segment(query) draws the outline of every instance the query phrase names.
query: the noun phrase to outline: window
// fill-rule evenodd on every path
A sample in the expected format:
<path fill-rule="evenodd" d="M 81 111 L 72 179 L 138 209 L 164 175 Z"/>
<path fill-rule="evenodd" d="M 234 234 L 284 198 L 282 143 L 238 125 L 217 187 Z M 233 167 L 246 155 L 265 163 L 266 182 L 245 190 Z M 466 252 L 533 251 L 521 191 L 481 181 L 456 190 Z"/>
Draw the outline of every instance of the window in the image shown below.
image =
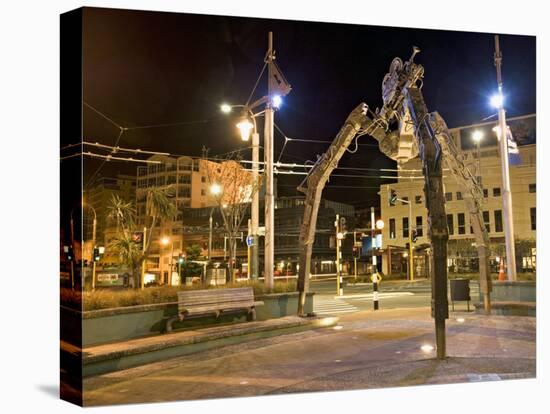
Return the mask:
<path fill-rule="evenodd" d="M 483 189 L 483 196 L 484 198 L 488 198 L 488 189 Z"/>
<path fill-rule="evenodd" d="M 409 201 L 408 197 L 401 197 L 402 201 L 402 205 L 404 205 L 408 204 L 408 199 Z"/>
<path fill-rule="evenodd" d="M 423 216 L 417 216 L 416 219 L 416 233 L 418 237 L 422 237 L 423 236 L 422 217 Z"/>
<path fill-rule="evenodd" d="M 490 218 L 489 211 L 483 211 L 483 219 L 485 226 L 487 232 L 490 232 Z"/>
<path fill-rule="evenodd" d="M 395 219 L 394 218 L 390 218 L 392 219 L 389 219 L 389 238 L 391 239 L 395 239 L 396 237 Z"/>
<path fill-rule="evenodd" d="M 416 195 L 418 196 L 415 196 L 415 203 L 417 204 L 421 204 L 422 200 L 422 197 L 420 195 Z"/>
<path fill-rule="evenodd" d="M 157 186 L 163 186 L 165 183 L 165 177 L 163 176 L 159 176 L 161 177 L 157 177 Z"/>
<path fill-rule="evenodd" d="M 203 189 L 201 189 L 201 196 L 205 196 L 206 195 L 206 191 Z"/>
<path fill-rule="evenodd" d="M 536 230 L 536 208 L 534 207 L 532 208 L 530 208 L 530 214 L 531 230 Z"/>
<path fill-rule="evenodd" d="M 453 235 L 454 233 L 454 225 L 453 214 L 447 214 L 447 223 L 449 234 L 449 235 Z"/>
<path fill-rule="evenodd" d="M 493 197 L 497 197 L 501 196 L 501 190 L 498 186 L 497 188 L 493 188 Z"/>
<path fill-rule="evenodd" d="M 176 176 L 174 175 L 169 175 L 167 178 L 167 183 L 168 185 L 173 184 L 177 183 L 176 182 Z"/>
<path fill-rule="evenodd" d="M 536 191 L 536 184 L 529 184 L 529 193 L 535 193 Z"/>
<path fill-rule="evenodd" d="M 495 210 L 494 213 L 495 228 L 495 232 L 501 232 L 503 231 L 502 214 L 502 210 Z"/>
<path fill-rule="evenodd" d="M 201 176 L 201 182 L 204 183 L 206 182 L 206 177 L 205 176 Z"/>
<path fill-rule="evenodd" d="M 460 192 L 456 192 L 456 200 L 463 200 L 462 193 Z"/>
<path fill-rule="evenodd" d="M 446 201 L 452 201 L 452 194 L 451 192 L 447 192 L 446 194 L 445 192 L 445 197 Z"/>
<path fill-rule="evenodd" d="M 409 221 L 408 217 L 404 217 L 402 220 L 403 228 L 403 238 L 408 238 L 409 236 Z"/>
<path fill-rule="evenodd" d="M 459 213 L 457 214 L 458 228 L 458 234 L 465 234 L 465 217 L 464 213 Z"/>

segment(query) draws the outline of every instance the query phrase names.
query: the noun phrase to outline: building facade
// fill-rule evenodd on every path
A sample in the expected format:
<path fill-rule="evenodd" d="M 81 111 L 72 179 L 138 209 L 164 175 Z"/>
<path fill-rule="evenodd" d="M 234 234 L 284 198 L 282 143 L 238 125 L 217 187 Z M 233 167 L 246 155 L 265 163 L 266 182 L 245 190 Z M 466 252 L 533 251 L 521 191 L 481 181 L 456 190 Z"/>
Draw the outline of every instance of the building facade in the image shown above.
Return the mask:
<path fill-rule="evenodd" d="M 177 213 L 175 220 L 163 221 L 157 225 L 152 234 L 147 234 L 147 237 L 152 237 L 146 268 L 146 272 L 154 276 L 154 280 L 160 283 L 167 283 L 171 274 L 176 268 L 176 258 L 185 251 L 182 210 L 189 208 L 199 208 L 215 205 L 215 201 L 208 189 L 208 165 L 211 161 L 184 156 L 176 158 L 162 155 L 154 155 L 148 159 L 160 163 L 137 167 L 135 202 L 138 228 L 150 226 L 146 212 L 146 204 L 147 190 L 153 188 L 170 188 L 168 196 L 174 203 Z"/>
<path fill-rule="evenodd" d="M 383 254 L 385 258 L 383 269 L 385 273 L 402 273 L 406 261 L 401 258 L 405 253 L 404 247 L 409 241 L 409 232 L 415 229 L 418 238 L 415 247 L 428 246 L 428 226 L 423 189 L 424 185 L 420 161 L 417 157 L 403 165 L 396 183 L 380 186 L 381 215 L 385 222 L 383 233 Z M 495 131 L 495 122 L 491 122 L 451 129 L 451 134 L 470 171 L 480 179 L 483 189 L 483 214 L 491 242 L 491 258 L 492 268 L 495 272 L 501 257 L 505 256 L 502 199 L 502 178 L 501 161 Z M 508 118 L 508 124 L 519 147 L 519 158 L 511 159 L 510 172 L 516 252 L 518 271 L 533 271 L 536 267 L 536 115 Z M 449 233 L 448 254 L 449 271 L 477 271 L 477 255 L 469 214 L 459 186 L 443 163 L 444 186 L 447 220 Z M 426 275 L 428 256 L 417 247 L 415 257 L 415 266 L 422 275 Z M 388 202 L 391 190 L 395 191 L 398 198 L 409 201 L 410 205 L 399 201 L 393 206 Z M 475 130 L 483 136 L 478 146 L 472 137 Z"/>
<path fill-rule="evenodd" d="M 114 195 L 127 202 L 134 201 L 136 193 L 136 178 L 133 176 L 120 174 L 115 177 L 100 177 L 95 180 L 95 184 L 90 188 L 84 191 L 83 220 L 83 226 L 84 232 L 83 237 L 85 244 L 83 253 L 86 260 L 91 260 L 93 245 L 93 227 L 94 209 L 96 216 L 96 235 L 95 244 L 98 246 L 107 246 L 112 235 L 112 223 L 109 222 L 108 215 L 108 208 Z M 110 262 L 117 262 L 117 258 L 107 250 L 103 261 Z"/>
<path fill-rule="evenodd" d="M 274 273 L 276 277 L 295 277 L 298 271 L 299 253 L 299 236 L 304 210 L 305 197 L 301 196 L 278 197 L 275 202 L 275 247 L 274 254 L 275 258 Z M 353 229 L 354 223 L 355 210 L 353 206 L 328 200 L 321 200 L 317 222 L 315 241 L 313 246 L 311 274 L 320 274 L 333 273 L 337 270 L 335 262 L 336 256 L 335 233 L 334 223 L 336 214 L 346 217 L 349 229 Z M 208 253 L 209 221 L 210 213 L 213 219 L 211 260 L 221 266 L 228 258 L 228 240 L 218 208 L 209 207 L 198 209 L 187 209 L 183 211 L 183 220 L 186 244 L 196 244 L 202 247 L 202 254 L 206 257 Z M 246 243 L 246 238 L 248 230 L 247 223 L 250 213 L 250 208 L 246 213 L 237 240 L 237 248 L 236 252 L 238 276 L 246 276 L 248 267 L 248 249 Z M 352 252 L 352 237 L 347 237 L 344 241 L 344 260 L 349 263 Z M 260 270 L 263 274 L 263 258 L 264 250 L 263 237 L 259 237 L 259 251 Z M 260 211 L 264 211 L 263 201 L 260 200 Z M 263 226 L 263 214 L 260 214 L 260 226 Z"/>

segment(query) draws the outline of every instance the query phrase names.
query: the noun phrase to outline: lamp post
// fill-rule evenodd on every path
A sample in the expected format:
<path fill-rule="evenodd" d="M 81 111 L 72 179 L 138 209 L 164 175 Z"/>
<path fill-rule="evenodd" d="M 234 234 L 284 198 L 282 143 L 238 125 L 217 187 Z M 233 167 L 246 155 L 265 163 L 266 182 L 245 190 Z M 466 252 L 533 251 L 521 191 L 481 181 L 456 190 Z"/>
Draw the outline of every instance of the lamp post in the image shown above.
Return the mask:
<path fill-rule="evenodd" d="M 264 127 L 264 151 L 265 203 L 264 271 L 265 283 L 268 290 L 272 290 L 274 281 L 273 277 L 274 265 L 274 186 L 273 167 L 274 145 L 273 141 L 274 135 L 274 111 L 279 108 L 282 102 L 282 97 L 289 93 L 291 88 L 275 63 L 275 54 L 273 48 L 273 34 L 269 31 L 268 38 L 268 48 L 265 59 L 268 70 L 268 95 L 263 97 L 248 105 L 233 105 L 243 107 L 245 115 L 251 115 L 253 120 L 259 115 L 263 113 L 265 118 Z M 251 272 L 253 279 L 258 277 L 258 246 L 257 239 L 258 235 L 259 195 L 255 194 L 252 201 L 251 234 L 253 238 Z M 255 124 L 247 123 L 242 121 L 238 124 L 243 140 L 247 141 L 251 130 L 254 129 L 252 148 L 253 146 L 253 169 L 254 183 L 257 184 L 257 173 L 259 162 L 259 138 Z M 227 113 L 231 111 L 232 105 L 225 104 L 221 108 L 223 112 Z M 261 105 L 265 105 L 264 111 L 256 114 L 251 111 Z"/>
<path fill-rule="evenodd" d="M 170 267 L 169 274 L 167 279 L 166 284 L 170 286 L 171 285 L 171 281 L 173 268 L 173 262 L 174 244 L 169 237 L 165 236 L 161 238 L 161 245 L 166 247 L 170 242 L 172 243 L 171 248 L 170 264 L 169 262 Z"/>
<path fill-rule="evenodd" d="M 501 72 L 502 57 L 499 44 L 499 36 L 495 35 L 495 49 L 494 58 L 497 74 L 498 93 L 492 99 L 492 103 L 498 110 L 498 122 L 497 135 L 499 139 L 499 144 L 501 160 L 503 189 L 502 194 L 506 250 L 507 276 L 509 281 L 517 281 L 515 255 L 512 201 L 509 170 L 508 148 L 506 118 L 503 103 L 504 102 Z"/>
<path fill-rule="evenodd" d="M 477 160 L 476 167 L 476 180 L 479 180 L 477 184 L 481 184 L 481 182 L 479 182 L 481 178 L 480 157 L 481 159 L 480 152 L 480 143 L 483 138 L 483 132 L 479 130 L 475 130 L 472 134 L 472 138 L 476 145 L 476 156 Z"/>
<path fill-rule="evenodd" d="M 96 261 L 94 255 L 94 251 L 96 247 L 96 235 L 97 217 L 95 209 L 88 203 L 89 204 L 86 204 L 92 211 L 94 215 L 92 229 L 92 252 L 91 256 L 92 266 L 92 288 L 93 292 L 95 290 L 96 280 Z M 84 202 L 83 202 L 82 203 L 83 208 L 85 204 Z M 72 221 L 72 216 L 71 219 Z"/>

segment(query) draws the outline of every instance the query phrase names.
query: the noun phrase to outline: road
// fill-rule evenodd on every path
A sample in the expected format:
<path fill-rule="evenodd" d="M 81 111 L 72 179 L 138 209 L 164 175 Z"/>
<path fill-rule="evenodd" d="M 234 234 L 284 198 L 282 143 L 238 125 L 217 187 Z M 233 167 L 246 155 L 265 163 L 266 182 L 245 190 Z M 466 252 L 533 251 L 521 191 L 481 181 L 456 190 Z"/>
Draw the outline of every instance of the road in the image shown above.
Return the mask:
<path fill-rule="evenodd" d="M 317 293 L 314 297 L 314 312 L 320 315 L 338 315 L 373 309 L 372 284 L 347 284 L 344 288 L 344 294 L 340 298 L 336 294 L 336 279 L 314 281 L 310 282 L 310 291 Z M 429 280 L 423 279 L 414 282 L 402 281 L 383 281 L 379 286 L 379 309 L 413 308 L 430 306 L 431 300 L 431 285 Z M 471 298 L 476 301 L 479 295 L 478 283 L 470 282 Z M 467 306 L 466 302 L 459 302 L 455 304 L 455 310 L 466 310 Z"/>

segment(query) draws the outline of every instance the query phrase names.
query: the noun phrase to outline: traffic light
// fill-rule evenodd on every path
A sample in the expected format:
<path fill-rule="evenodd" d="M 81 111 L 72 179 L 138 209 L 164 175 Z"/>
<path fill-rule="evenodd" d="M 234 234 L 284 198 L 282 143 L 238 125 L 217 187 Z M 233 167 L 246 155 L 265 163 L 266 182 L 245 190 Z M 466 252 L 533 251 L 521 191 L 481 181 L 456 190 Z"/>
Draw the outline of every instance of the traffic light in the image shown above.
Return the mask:
<path fill-rule="evenodd" d="M 178 264 L 181 265 L 185 262 L 185 256 L 183 254 L 179 254 L 178 260 Z"/>
<path fill-rule="evenodd" d="M 64 248 L 63 249 L 65 254 L 68 261 L 70 261 L 74 260 L 73 246 L 64 246 Z"/>
<path fill-rule="evenodd" d="M 94 248 L 93 251 L 93 261 L 95 262 L 99 261 L 101 257 L 99 248 Z"/>
<path fill-rule="evenodd" d="M 346 221 L 345 217 L 341 217 L 340 220 L 340 232 L 344 234 L 347 232 L 346 227 Z"/>
<path fill-rule="evenodd" d="M 397 196 L 396 191 L 392 189 L 390 192 L 389 203 L 391 206 L 395 206 L 397 200 Z"/>
<path fill-rule="evenodd" d="M 413 232 L 412 233 L 411 238 L 413 243 L 415 243 L 417 240 L 418 235 L 417 234 L 417 230 L 415 229 L 411 231 Z"/>

